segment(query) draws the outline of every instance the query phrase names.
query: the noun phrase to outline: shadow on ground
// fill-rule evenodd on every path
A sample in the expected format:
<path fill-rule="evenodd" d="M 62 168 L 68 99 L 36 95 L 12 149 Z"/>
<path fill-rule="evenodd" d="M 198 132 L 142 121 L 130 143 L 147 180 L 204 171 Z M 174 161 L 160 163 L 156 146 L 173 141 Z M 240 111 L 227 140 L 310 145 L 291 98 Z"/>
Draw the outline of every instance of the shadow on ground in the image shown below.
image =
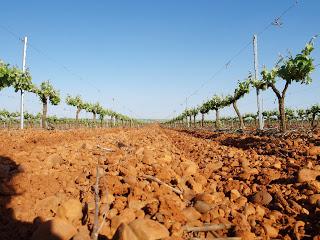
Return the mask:
<path fill-rule="evenodd" d="M 29 240 L 34 232 L 40 224 L 45 224 L 40 222 L 36 223 L 24 222 L 20 221 L 15 218 L 15 214 L 13 209 L 8 207 L 8 205 L 12 199 L 14 197 L 18 195 L 17 191 L 13 186 L 13 181 L 14 177 L 20 173 L 20 169 L 18 165 L 10 158 L 5 156 L 0 156 L 0 240 Z M 41 239 L 60 240 L 60 238 L 56 236 L 50 236 L 50 238 L 42 238 L 45 236 L 42 236 Z M 50 230 L 51 226 L 47 224 L 46 228 Z M 23 210 L 28 211 L 28 208 Z"/>

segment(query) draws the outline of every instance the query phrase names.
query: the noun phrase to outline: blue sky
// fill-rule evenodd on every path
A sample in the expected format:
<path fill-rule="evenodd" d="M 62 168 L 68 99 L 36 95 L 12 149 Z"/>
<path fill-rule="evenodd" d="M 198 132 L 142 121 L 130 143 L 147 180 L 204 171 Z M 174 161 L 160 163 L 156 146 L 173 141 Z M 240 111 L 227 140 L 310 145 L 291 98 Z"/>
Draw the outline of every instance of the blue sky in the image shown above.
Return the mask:
<path fill-rule="evenodd" d="M 106 107 L 139 118 L 159 118 L 172 117 L 174 111 L 181 112 L 185 107 L 185 98 L 197 89 L 198 93 L 188 99 L 188 106 L 197 106 L 214 94 L 225 94 L 232 93 L 237 81 L 244 79 L 253 68 L 252 45 L 247 47 L 225 68 L 213 79 L 210 78 L 233 56 L 251 40 L 253 34 L 261 31 L 285 10 L 295 2 L 291 0 L 277 0 L 262 1 L 244 0 L 240 1 L 230 0 L 221 1 L 201 0 L 124 1 L 61 1 L 18 1 L 12 0 L 1 3 L 0 27 L 0 59 L 14 65 L 21 66 L 22 43 L 1 27 L 5 27 L 19 36 L 28 36 L 30 44 L 27 54 L 27 65 L 32 74 L 34 82 L 38 84 L 48 79 L 60 90 L 63 98 L 68 94 L 79 94 L 88 102 L 99 102 Z M 272 67 L 279 53 L 286 54 L 289 49 L 293 53 L 298 52 L 313 35 L 320 33 L 320 2 L 316 0 L 300 0 L 296 6 L 283 16 L 281 27 L 272 26 L 258 36 L 259 66 Z M 294 108 L 307 107 L 314 103 L 320 103 L 320 74 L 318 68 L 313 74 L 313 82 L 310 86 L 293 85 L 289 88 L 286 105 Z M 19 109 L 19 97 L 11 88 L 0 92 L 0 107 L 14 111 Z M 239 106 L 241 113 L 256 112 L 255 90 L 240 100 Z M 26 94 L 25 108 L 31 112 L 39 112 L 42 108 L 37 98 L 31 94 Z M 63 104 L 56 107 L 49 107 L 49 113 L 61 116 L 74 116 L 74 109 Z M 263 93 L 264 110 L 277 108 L 273 92 L 269 90 Z M 320 63 L 320 41 L 318 38 L 313 56 L 316 63 Z M 232 108 L 226 108 L 221 115 L 234 115 Z M 91 116 L 83 112 L 82 117 Z M 205 82 L 204 88 L 198 89 Z"/>

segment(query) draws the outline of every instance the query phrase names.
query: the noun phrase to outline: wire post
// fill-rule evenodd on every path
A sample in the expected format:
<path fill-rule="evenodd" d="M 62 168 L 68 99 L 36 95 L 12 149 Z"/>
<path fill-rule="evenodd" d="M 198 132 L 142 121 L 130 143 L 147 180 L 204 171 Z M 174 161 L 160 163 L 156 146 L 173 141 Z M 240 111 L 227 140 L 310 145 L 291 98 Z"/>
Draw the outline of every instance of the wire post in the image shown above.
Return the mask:
<path fill-rule="evenodd" d="M 253 38 L 253 44 L 254 56 L 254 60 L 255 78 L 257 81 L 258 77 L 258 59 L 257 42 L 257 35 L 254 35 Z M 260 92 L 258 88 L 256 88 L 257 98 L 258 117 L 259 121 L 259 130 L 263 130 L 264 125 L 263 122 L 261 107 L 261 97 Z"/>
<path fill-rule="evenodd" d="M 24 127 L 24 92 L 25 91 L 21 90 L 21 94 L 20 109 L 20 129 L 23 129 Z M 28 38 L 25 36 L 23 40 L 24 45 L 23 50 L 22 68 L 23 73 L 25 72 L 26 68 L 26 56 L 27 44 Z"/>

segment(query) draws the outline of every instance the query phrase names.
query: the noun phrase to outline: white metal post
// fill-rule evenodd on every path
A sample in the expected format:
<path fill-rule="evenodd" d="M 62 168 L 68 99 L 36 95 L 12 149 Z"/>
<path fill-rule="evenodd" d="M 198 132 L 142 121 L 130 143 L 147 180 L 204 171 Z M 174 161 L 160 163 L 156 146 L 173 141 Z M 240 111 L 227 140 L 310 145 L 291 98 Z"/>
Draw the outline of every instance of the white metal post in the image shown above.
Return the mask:
<path fill-rule="evenodd" d="M 24 127 L 24 92 L 25 91 L 21 90 L 21 94 L 20 109 L 20 128 L 23 129 Z M 24 42 L 23 54 L 22 67 L 22 71 L 25 72 L 26 68 L 26 58 L 27 42 L 28 41 L 27 37 L 24 37 L 23 43 Z"/>
<path fill-rule="evenodd" d="M 258 72 L 258 59 L 257 42 L 257 35 L 254 35 L 253 37 L 253 41 L 254 59 L 254 63 L 255 75 L 255 79 L 258 80 L 259 73 Z M 258 110 L 259 128 L 261 130 L 263 130 L 264 125 L 263 122 L 262 112 L 261 103 L 261 97 L 259 89 L 256 89 L 257 97 L 257 106 Z"/>

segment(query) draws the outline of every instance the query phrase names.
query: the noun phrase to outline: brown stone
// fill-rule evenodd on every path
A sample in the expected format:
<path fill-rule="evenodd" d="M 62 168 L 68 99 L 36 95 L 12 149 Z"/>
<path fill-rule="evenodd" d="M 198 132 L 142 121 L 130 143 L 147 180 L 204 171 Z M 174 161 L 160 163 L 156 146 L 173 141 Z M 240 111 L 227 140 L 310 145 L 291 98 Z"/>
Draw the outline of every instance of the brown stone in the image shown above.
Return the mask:
<path fill-rule="evenodd" d="M 233 201 L 234 201 L 241 196 L 241 195 L 238 190 L 234 189 L 233 188 L 230 192 L 230 200 Z"/>
<path fill-rule="evenodd" d="M 276 228 L 267 223 L 264 223 L 263 226 L 263 228 L 267 236 L 271 238 L 276 238 L 278 235 L 279 231 L 280 230 Z"/>
<path fill-rule="evenodd" d="M 74 223 L 78 221 L 82 218 L 82 205 L 80 201 L 76 199 L 69 199 L 61 204 L 58 209 L 57 212 L 57 216 L 65 219 L 72 223 Z"/>
<path fill-rule="evenodd" d="M 70 223 L 64 219 L 58 218 L 54 218 L 54 219 L 47 221 L 39 226 L 38 228 L 33 234 L 31 239 L 34 240 L 50 240 L 54 239 L 65 240 L 70 240 L 73 236 L 77 234 L 77 231 L 75 227 Z"/>
<path fill-rule="evenodd" d="M 208 204 L 202 201 L 198 200 L 195 204 L 194 207 L 198 212 L 203 214 L 206 213 L 211 210 L 211 206 Z"/>
<path fill-rule="evenodd" d="M 193 207 L 189 207 L 185 209 L 182 212 L 184 216 L 185 216 L 188 221 L 192 221 L 197 220 L 201 218 L 201 213 L 200 213 Z"/>
<path fill-rule="evenodd" d="M 118 228 L 112 239 L 113 240 L 139 240 L 135 234 L 130 227 L 126 224 L 122 223 Z"/>
<path fill-rule="evenodd" d="M 272 201 L 272 197 L 267 191 L 263 190 L 264 191 L 260 191 L 256 193 L 253 197 L 253 202 L 259 204 L 263 205 L 267 205 Z"/>
<path fill-rule="evenodd" d="M 133 231 L 139 240 L 153 240 L 162 239 L 168 237 L 169 237 L 169 232 L 165 226 L 155 221 L 148 219 L 137 219 L 135 220 L 129 224 L 129 226 Z"/>
<path fill-rule="evenodd" d="M 303 182 L 307 182 L 311 181 L 316 180 L 317 176 L 319 176 L 320 175 L 320 171 L 313 170 L 309 169 L 301 169 L 298 173 L 298 182 L 303 183 Z"/>
<path fill-rule="evenodd" d="M 148 149 L 144 149 L 143 154 L 142 162 L 148 165 L 152 165 L 152 164 L 156 163 L 156 159 L 155 159 L 152 151 Z"/>
<path fill-rule="evenodd" d="M 184 176 L 186 176 L 195 175 L 198 171 L 198 166 L 195 162 L 188 160 L 189 161 L 182 162 L 181 165 L 182 171 Z"/>
<path fill-rule="evenodd" d="M 311 195 L 309 198 L 309 203 L 313 205 L 317 203 L 318 200 L 320 200 L 320 194 L 313 194 L 315 195 Z"/>
<path fill-rule="evenodd" d="M 49 156 L 45 159 L 46 165 L 47 163 L 50 168 L 55 168 L 55 169 L 59 167 L 60 167 L 60 166 L 64 161 L 64 159 L 57 153 L 55 153 Z"/>
<path fill-rule="evenodd" d="M 314 146 L 310 148 L 309 147 L 308 154 L 310 156 L 316 156 L 320 155 L 320 146 Z"/>

